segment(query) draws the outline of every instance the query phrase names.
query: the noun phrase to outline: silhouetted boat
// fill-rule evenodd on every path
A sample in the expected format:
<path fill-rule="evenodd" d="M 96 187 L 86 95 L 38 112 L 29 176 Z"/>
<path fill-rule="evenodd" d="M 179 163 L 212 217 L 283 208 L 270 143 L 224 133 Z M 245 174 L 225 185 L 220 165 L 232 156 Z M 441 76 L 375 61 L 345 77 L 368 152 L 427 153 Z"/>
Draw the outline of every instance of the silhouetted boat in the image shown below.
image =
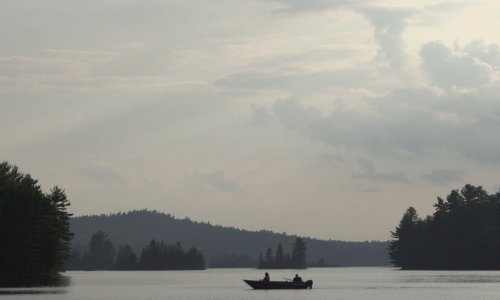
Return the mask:
<path fill-rule="evenodd" d="M 249 285 L 254 289 L 305 289 L 309 288 L 312 289 L 313 282 L 312 280 L 308 280 L 304 282 L 282 281 L 273 281 L 253 280 L 242 280 Z"/>

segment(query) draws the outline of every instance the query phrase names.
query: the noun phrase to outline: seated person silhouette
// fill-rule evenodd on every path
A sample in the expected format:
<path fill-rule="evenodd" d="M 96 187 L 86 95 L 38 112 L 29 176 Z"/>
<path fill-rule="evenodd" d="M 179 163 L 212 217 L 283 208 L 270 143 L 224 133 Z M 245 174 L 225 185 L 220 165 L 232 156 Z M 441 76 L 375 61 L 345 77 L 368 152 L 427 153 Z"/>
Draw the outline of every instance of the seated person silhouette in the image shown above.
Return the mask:
<path fill-rule="evenodd" d="M 293 282 L 303 282 L 302 278 L 298 276 L 298 275 L 297 273 L 293 279 Z"/>
<path fill-rule="evenodd" d="M 266 271 L 264 278 L 263 277 L 262 281 L 269 282 L 270 281 L 270 277 L 268 273 Z"/>

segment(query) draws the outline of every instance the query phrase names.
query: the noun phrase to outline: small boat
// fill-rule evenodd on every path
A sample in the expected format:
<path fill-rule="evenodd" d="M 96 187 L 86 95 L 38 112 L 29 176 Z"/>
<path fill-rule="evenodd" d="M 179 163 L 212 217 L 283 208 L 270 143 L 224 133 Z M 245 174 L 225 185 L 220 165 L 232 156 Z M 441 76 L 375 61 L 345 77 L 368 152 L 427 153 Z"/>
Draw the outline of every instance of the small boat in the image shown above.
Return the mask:
<path fill-rule="evenodd" d="M 242 280 L 249 285 L 254 289 L 308 289 L 306 288 L 312 289 L 313 281 L 311 280 L 297 282 L 289 281 L 273 281 L 253 280 Z"/>

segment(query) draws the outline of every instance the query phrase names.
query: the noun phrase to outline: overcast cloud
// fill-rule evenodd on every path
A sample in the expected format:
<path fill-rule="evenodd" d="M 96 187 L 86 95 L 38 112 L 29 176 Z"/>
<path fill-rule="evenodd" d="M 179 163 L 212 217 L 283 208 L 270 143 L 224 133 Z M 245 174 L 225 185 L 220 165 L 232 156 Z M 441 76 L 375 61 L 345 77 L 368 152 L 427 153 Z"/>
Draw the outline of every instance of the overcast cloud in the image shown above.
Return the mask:
<path fill-rule="evenodd" d="M 430 214 L 436 198 L 467 183 L 482 185 L 491 192 L 498 191 L 497 169 L 500 163 L 500 73 L 500 4 L 496 1 L 390 1 L 292 0 L 142 1 L 1 1 L 0 5 L 0 160 L 6 160 L 38 179 L 46 191 L 55 184 L 66 189 L 75 215 L 149 208 L 212 223 L 257 230 L 264 229 L 332 239 L 357 240 L 387 239 L 408 206 L 415 206 L 421 215 Z"/>

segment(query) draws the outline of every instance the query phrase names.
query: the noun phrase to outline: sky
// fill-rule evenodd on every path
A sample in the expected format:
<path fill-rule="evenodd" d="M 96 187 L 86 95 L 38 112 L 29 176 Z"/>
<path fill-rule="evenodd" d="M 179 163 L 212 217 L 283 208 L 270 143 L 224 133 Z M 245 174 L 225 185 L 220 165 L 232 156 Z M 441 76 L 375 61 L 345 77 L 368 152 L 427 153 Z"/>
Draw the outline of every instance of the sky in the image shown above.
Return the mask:
<path fill-rule="evenodd" d="M 432 213 L 435 200 L 468 183 L 483 186 L 490 194 L 499 191 L 500 133 L 500 3 L 496 0 L 461 1 L 355 0 L 130 0 L 85 1 L 73 0 L 4 0 L 0 4 L 0 161 L 7 161 L 37 179 L 46 193 L 55 185 L 65 188 L 74 215 L 110 213 L 145 208 L 205 222 L 254 230 L 264 229 L 325 239 L 346 240 L 387 240 L 408 206 L 414 206 L 422 217 Z"/>

